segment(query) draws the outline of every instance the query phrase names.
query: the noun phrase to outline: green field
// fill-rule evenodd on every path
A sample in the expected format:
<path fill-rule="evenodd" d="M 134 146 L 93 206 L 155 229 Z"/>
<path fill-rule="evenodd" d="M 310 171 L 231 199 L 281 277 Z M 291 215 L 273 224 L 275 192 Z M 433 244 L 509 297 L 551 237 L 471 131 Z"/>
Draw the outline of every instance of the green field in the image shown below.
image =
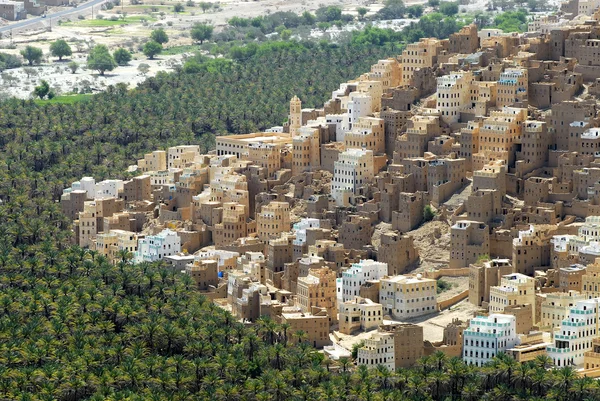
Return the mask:
<path fill-rule="evenodd" d="M 71 104 L 85 100 L 89 99 L 93 95 L 89 94 L 79 94 L 75 95 L 65 95 L 57 96 L 52 99 L 47 100 L 35 99 L 34 102 L 40 105 L 49 104 Z"/>
<path fill-rule="evenodd" d="M 182 45 L 180 46 L 175 46 L 164 49 L 161 53 L 163 55 L 174 55 L 191 52 L 195 52 L 200 50 L 200 46 L 196 45 Z"/>
<path fill-rule="evenodd" d="M 111 20 L 107 18 L 103 19 L 88 19 L 62 23 L 62 25 L 66 26 L 89 27 L 106 27 L 124 25 L 135 23 L 140 23 L 144 20 L 149 21 L 155 21 L 156 19 L 152 17 L 148 16 L 128 16 L 123 19 L 115 20 Z"/>

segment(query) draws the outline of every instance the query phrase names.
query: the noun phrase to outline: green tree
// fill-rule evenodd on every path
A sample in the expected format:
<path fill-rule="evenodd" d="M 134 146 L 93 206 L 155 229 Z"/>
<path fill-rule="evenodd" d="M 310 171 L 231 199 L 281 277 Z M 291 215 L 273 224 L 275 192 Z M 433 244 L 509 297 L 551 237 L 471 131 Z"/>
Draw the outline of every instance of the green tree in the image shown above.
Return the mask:
<path fill-rule="evenodd" d="M 439 11 L 443 14 L 448 16 L 452 16 L 457 14 L 459 10 L 458 3 L 459 2 L 449 2 L 445 1 L 440 3 L 439 7 Z"/>
<path fill-rule="evenodd" d="M 21 51 L 20 53 L 23 57 L 28 63 L 28 65 L 39 64 L 41 61 L 43 54 L 42 50 L 39 48 L 31 46 L 26 46 L 26 48 L 22 50 Z"/>
<path fill-rule="evenodd" d="M 67 57 L 72 55 L 72 51 L 70 46 L 69 45 L 65 40 L 59 39 L 51 44 L 50 47 L 50 51 L 52 55 L 59 58 L 59 62 L 63 57 Z"/>
<path fill-rule="evenodd" d="M 435 216 L 435 212 L 431 206 L 430 205 L 426 205 L 423 210 L 423 217 L 424 221 L 431 221 Z"/>
<path fill-rule="evenodd" d="M 376 13 L 374 17 L 381 20 L 396 19 L 402 18 L 406 12 L 406 8 L 402 0 L 386 0 L 383 7 Z"/>
<path fill-rule="evenodd" d="M 118 66 L 126 66 L 131 61 L 132 57 L 131 53 L 126 49 L 122 48 L 117 48 L 113 53 L 113 57 Z"/>
<path fill-rule="evenodd" d="M 117 65 L 113 57 L 109 52 L 108 47 L 104 45 L 95 45 L 90 51 L 87 60 L 87 66 L 89 69 L 96 70 L 101 74 L 99 75 L 104 75 L 105 71 L 111 71 L 115 69 Z"/>
<path fill-rule="evenodd" d="M 149 59 L 153 59 L 154 57 L 162 52 L 162 45 L 152 40 L 146 43 L 143 48 L 143 52 Z"/>
<path fill-rule="evenodd" d="M 162 45 L 166 43 L 170 40 L 169 39 L 167 34 L 163 28 L 158 28 L 160 29 L 156 29 L 151 32 L 151 39 L 156 42 Z"/>
<path fill-rule="evenodd" d="M 341 19 L 342 15 L 342 9 L 336 6 L 328 6 L 326 7 L 321 7 L 316 10 L 316 17 L 317 21 L 324 22 L 332 22 Z"/>
<path fill-rule="evenodd" d="M 77 62 L 73 61 L 72 61 L 68 64 L 68 68 L 71 70 L 72 74 L 75 74 L 78 68 L 79 68 L 79 64 Z"/>
<path fill-rule="evenodd" d="M 48 95 L 50 91 L 50 88 L 48 82 L 44 80 L 42 80 L 39 85 L 34 88 L 34 95 L 36 96 L 40 99 L 42 99 Z"/>
<path fill-rule="evenodd" d="M 308 25 L 311 26 L 315 24 L 316 20 L 316 16 L 314 15 L 308 11 L 304 11 L 302 15 L 302 18 L 304 25 Z"/>
<path fill-rule="evenodd" d="M 191 32 L 191 36 L 195 41 L 199 41 L 202 44 L 205 40 L 209 40 L 212 36 L 213 31 L 214 27 L 211 25 L 203 23 L 196 23 L 192 28 Z"/>
<path fill-rule="evenodd" d="M 407 8 L 407 11 L 410 17 L 417 18 L 421 17 L 423 13 L 423 6 L 421 5 L 412 5 Z"/>
<path fill-rule="evenodd" d="M 173 6 L 173 10 L 175 13 L 179 13 L 184 11 L 184 7 L 183 4 L 179 3 Z"/>
<path fill-rule="evenodd" d="M 440 0 L 428 0 L 428 3 L 427 3 L 430 7 L 434 7 L 434 8 L 439 6 L 440 4 Z"/>
<path fill-rule="evenodd" d="M 358 7 L 356 10 L 359 16 L 359 19 L 363 20 L 368 11 L 368 9 L 364 7 Z"/>
<path fill-rule="evenodd" d="M 200 2 L 200 6 L 204 14 L 208 9 L 212 8 L 212 3 L 208 2 Z"/>

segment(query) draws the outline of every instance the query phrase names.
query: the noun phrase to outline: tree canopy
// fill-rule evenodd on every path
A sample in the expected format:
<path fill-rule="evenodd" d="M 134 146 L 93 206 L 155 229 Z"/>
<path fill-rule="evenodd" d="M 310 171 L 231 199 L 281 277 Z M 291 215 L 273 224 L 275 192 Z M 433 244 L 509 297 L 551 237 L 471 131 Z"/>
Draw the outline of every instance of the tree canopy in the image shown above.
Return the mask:
<path fill-rule="evenodd" d="M 120 49 L 115 50 L 113 54 L 113 57 L 117 65 L 122 66 L 128 65 L 132 58 L 131 54 L 128 50 L 123 48 L 118 48 Z"/>
<path fill-rule="evenodd" d="M 146 43 L 145 44 L 143 48 L 143 52 L 149 59 L 153 59 L 156 55 L 160 54 L 162 50 L 162 45 L 159 43 L 155 41 L 151 40 Z"/>
<path fill-rule="evenodd" d="M 159 28 L 154 30 L 151 32 L 151 39 L 156 42 L 162 45 L 163 44 L 167 43 L 169 40 L 168 36 L 166 32 L 163 28 Z"/>
<path fill-rule="evenodd" d="M 21 50 L 20 54 L 22 55 L 24 59 L 28 62 L 28 65 L 39 64 L 41 61 L 43 54 L 42 50 L 39 48 L 27 45 L 25 49 Z"/>
<path fill-rule="evenodd" d="M 50 53 L 54 56 L 59 58 L 61 61 L 63 57 L 67 57 L 72 55 L 72 51 L 69 45 L 65 40 L 61 39 L 59 39 L 51 44 L 50 47 Z"/>
<path fill-rule="evenodd" d="M 91 50 L 88 56 L 87 61 L 87 65 L 90 69 L 99 71 L 100 75 L 104 75 L 105 71 L 111 71 L 117 67 L 117 63 L 115 61 L 113 57 L 109 52 L 107 46 L 103 45 L 95 45 Z"/>
<path fill-rule="evenodd" d="M 197 23 L 192 27 L 191 34 L 191 38 L 202 43 L 206 40 L 209 40 L 212 36 L 213 31 L 214 27 L 211 25 L 203 23 Z"/>

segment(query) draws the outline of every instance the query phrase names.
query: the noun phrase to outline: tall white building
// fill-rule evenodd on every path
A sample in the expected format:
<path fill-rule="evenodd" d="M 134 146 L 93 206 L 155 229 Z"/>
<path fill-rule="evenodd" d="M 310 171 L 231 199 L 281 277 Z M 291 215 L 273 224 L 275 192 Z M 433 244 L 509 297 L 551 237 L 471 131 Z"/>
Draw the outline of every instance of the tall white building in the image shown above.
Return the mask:
<path fill-rule="evenodd" d="M 463 331 L 463 361 L 468 364 L 473 364 L 477 366 L 482 366 L 489 361 L 500 352 L 503 352 L 519 344 L 520 342 L 516 329 L 516 316 L 499 314 L 491 314 L 486 317 L 480 316 L 475 318 L 470 321 L 470 326 Z"/>
<path fill-rule="evenodd" d="M 599 306 L 600 298 L 578 301 L 575 306 L 571 308 L 566 318 L 561 322 L 560 329 L 554 332 L 554 345 L 547 347 L 547 354 L 553 361 L 554 365 L 558 367 L 583 365 L 584 361 L 584 356 L 585 352 L 592 350 L 592 340 L 598 336 L 599 314 Z"/>
<path fill-rule="evenodd" d="M 415 277 L 410 277 L 401 275 L 389 277 L 385 277 L 380 280 L 380 297 L 379 301 L 382 305 L 385 313 L 390 315 L 395 319 L 401 319 L 418 316 L 431 313 L 437 310 L 437 280 L 422 278 L 420 274 Z"/>
<path fill-rule="evenodd" d="M 394 334 L 385 332 L 374 332 L 372 336 L 364 341 L 364 345 L 358 349 L 357 358 L 358 365 L 365 365 L 371 368 L 375 368 L 378 365 L 382 365 L 391 371 L 395 371 L 395 353 Z"/>
<path fill-rule="evenodd" d="M 177 233 L 168 229 L 166 229 L 155 235 L 151 235 L 138 241 L 138 249 L 135 253 L 134 259 L 137 264 L 144 261 L 151 262 L 160 260 L 164 257 L 173 255 L 181 251 L 181 241 Z"/>
<path fill-rule="evenodd" d="M 466 110 L 472 104 L 469 102 L 470 96 L 470 85 L 473 78 L 472 72 L 468 71 L 461 71 L 445 75 L 437 78 L 437 108 L 440 112 L 442 120 L 448 124 L 458 123 L 460 116 L 460 112 Z"/>
<path fill-rule="evenodd" d="M 367 280 L 378 280 L 387 275 L 388 269 L 388 265 L 385 263 L 377 262 L 370 259 L 366 260 L 362 260 L 358 263 L 354 263 L 350 268 L 342 272 L 342 277 L 337 279 L 336 281 L 338 304 L 349 301 L 360 295 L 359 292 L 361 285 L 365 284 Z"/>
<path fill-rule="evenodd" d="M 353 201 L 355 195 L 359 195 L 362 187 L 373 179 L 374 175 L 374 166 L 373 153 L 371 150 L 355 149 L 348 149 L 339 155 L 338 160 L 334 162 L 334 174 L 331 193 L 338 206 L 349 206 Z"/>

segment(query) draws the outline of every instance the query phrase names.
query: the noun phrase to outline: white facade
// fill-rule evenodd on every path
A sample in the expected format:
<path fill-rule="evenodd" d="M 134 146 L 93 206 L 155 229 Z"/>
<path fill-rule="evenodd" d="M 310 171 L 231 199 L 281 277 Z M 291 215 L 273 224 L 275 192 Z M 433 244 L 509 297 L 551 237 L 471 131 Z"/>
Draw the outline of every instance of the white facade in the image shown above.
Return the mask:
<path fill-rule="evenodd" d="M 364 346 L 358 349 L 357 358 L 358 365 L 365 365 L 371 368 L 375 368 L 378 365 L 382 365 L 391 371 L 395 371 L 395 352 L 394 337 L 393 333 L 387 333 L 375 332 L 370 338 L 365 340 Z"/>
<path fill-rule="evenodd" d="M 437 285 L 436 280 L 422 278 L 421 275 L 414 277 L 400 276 L 386 277 L 380 280 L 380 302 L 384 309 L 385 313 L 390 315 L 395 319 L 401 319 L 419 316 L 437 311 Z"/>
<path fill-rule="evenodd" d="M 503 352 L 519 344 L 520 340 L 516 331 L 516 316 L 499 314 L 491 314 L 486 317 L 479 316 L 470 321 L 470 326 L 463 331 L 463 361 L 467 364 L 473 364 L 477 366 L 482 366 L 488 362 L 500 352 Z"/>
<path fill-rule="evenodd" d="M 181 241 L 177 233 L 169 229 L 165 229 L 156 235 L 152 235 L 138 241 L 138 249 L 135 253 L 135 262 L 138 263 L 145 261 L 150 262 L 161 260 L 164 256 L 169 256 L 181 252 Z"/>
<path fill-rule="evenodd" d="M 326 123 L 331 124 L 335 124 L 336 128 L 336 142 L 344 142 L 345 138 L 344 123 L 348 117 L 348 113 L 342 114 L 330 114 L 326 115 Z"/>
<path fill-rule="evenodd" d="M 320 228 L 320 220 L 313 218 L 305 218 L 296 223 L 293 226 L 293 230 L 295 234 L 295 238 L 293 241 L 293 245 L 298 246 L 303 246 L 306 242 L 306 229 L 311 228 Z"/>
<path fill-rule="evenodd" d="M 344 124 L 344 127 L 347 131 L 352 129 L 354 123 L 356 123 L 360 117 L 366 116 L 372 112 L 372 99 L 370 95 L 365 93 L 359 92 L 353 92 L 349 95 L 348 106 L 348 111 L 347 124 Z"/>
<path fill-rule="evenodd" d="M 585 352 L 592 350 L 592 340 L 598 336 L 599 313 L 598 310 L 600 298 L 595 298 L 588 300 L 578 301 L 575 306 L 571 308 L 567 317 L 561 323 L 560 329 L 554 332 L 554 344 L 547 347 L 547 353 L 556 367 L 573 366 L 583 365 Z"/>
<path fill-rule="evenodd" d="M 99 199 L 108 198 L 119 198 L 119 190 L 122 190 L 124 185 L 122 180 L 116 180 L 112 179 L 110 180 L 105 180 L 100 182 L 95 185 L 95 192 L 96 190 L 95 198 Z"/>
<path fill-rule="evenodd" d="M 348 149 L 339 155 L 338 160 L 334 162 L 334 175 L 332 185 L 332 195 L 338 206 L 347 206 L 351 203 L 359 188 L 371 181 L 374 176 L 374 169 L 373 152 L 370 150 L 354 149 Z"/>
<path fill-rule="evenodd" d="M 437 108 L 440 112 L 442 120 L 448 124 L 458 123 L 460 117 L 460 112 L 466 110 L 470 105 L 470 84 L 473 78 L 472 72 L 456 72 L 437 78 Z"/>
<path fill-rule="evenodd" d="M 336 280 L 337 293 L 338 303 L 345 302 L 352 300 L 359 295 L 360 286 L 366 283 L 367 280 L 378 280 L 387 275 L 388 270 L 388 266 L 386 263 L 378 262 L 369 259 L 367 260 L 362 260 L 358 263 L 354 263 L 351 267 L 342 273 L 342 277 Z"/>
<path fill-rule="evenodd" d="M 73 182 L 71 186 L 72 190 L 83 190 L 87 192 L 87 198 L 94 199 L 96 192 L 95 179 L 92 177 L 84 177 L 79 181 Z"/>

